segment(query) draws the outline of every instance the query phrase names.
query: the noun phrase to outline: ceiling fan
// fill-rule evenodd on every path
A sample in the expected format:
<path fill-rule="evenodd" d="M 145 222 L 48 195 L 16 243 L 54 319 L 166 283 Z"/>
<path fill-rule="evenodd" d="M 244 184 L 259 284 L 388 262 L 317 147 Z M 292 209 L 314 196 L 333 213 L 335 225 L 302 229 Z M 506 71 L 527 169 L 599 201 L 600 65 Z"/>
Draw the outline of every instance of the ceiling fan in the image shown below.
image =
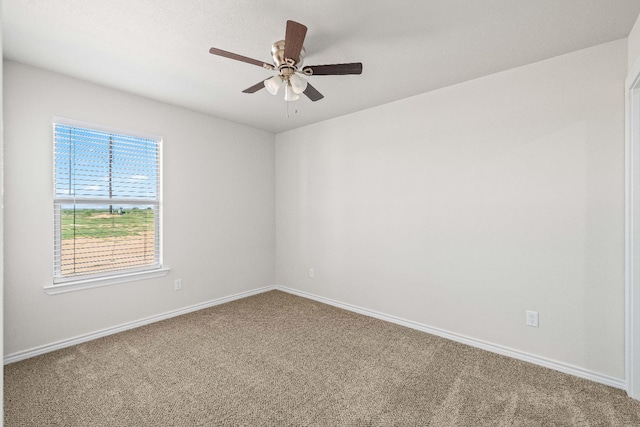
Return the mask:
<path fill-rule="evenodd" d="M 317 101 L 325 97 L 311 85 L 301 75 L 307 76 L 320 75 L 345 75 L 362 73 L 362 63 L 351 63 L 308 66 L 302 67 L 303 60 L 306 53 L 303 45 L 308 27 L 294 21 L 287 20 L 285 38 L 272 44 L 271 50 L 273 64 L 268 63 L 212 47 L 209 51 L 212 54 L 259 66 L 272 71 L 279 73 L 244 90 L 243 93 L 254 93 L 265 87 L 271 94 L 276 95 L 280 87 L 284 84 L 284 101 L 293 101 L 298 100 L 301 93 L 305 95 L 312 101 Z"/>

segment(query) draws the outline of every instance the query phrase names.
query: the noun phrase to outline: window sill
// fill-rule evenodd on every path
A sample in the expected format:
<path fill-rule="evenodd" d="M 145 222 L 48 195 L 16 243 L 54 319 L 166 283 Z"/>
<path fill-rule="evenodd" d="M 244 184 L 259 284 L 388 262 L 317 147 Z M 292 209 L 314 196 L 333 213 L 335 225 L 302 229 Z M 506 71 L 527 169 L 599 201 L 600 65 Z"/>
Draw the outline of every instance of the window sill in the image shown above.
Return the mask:
<path fill-rule="evenodd" d="M 106 286 L 134 281 L 162 277 L 167 275 L 170 270 L 169 268 L 159 268 L 159 269 L 129 273 L 113 276 L 79 280 L 60 284 L 45 286 L 44 290 L 47 294 L 52 295 L 76 291 L 98 287 Z"/>

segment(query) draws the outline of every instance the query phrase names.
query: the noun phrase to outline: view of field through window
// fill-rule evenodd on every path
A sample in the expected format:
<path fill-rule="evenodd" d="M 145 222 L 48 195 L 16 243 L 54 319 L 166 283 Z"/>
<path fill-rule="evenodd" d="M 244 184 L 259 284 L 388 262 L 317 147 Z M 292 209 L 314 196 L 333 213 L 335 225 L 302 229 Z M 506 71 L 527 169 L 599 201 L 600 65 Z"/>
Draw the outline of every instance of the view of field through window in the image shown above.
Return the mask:
<path fill-rule="evenodd" d="M 55 191 L 54 208 L 56 239 L 54 263 L 55 278 L 62 279 L 88 274 L 114 272 L 159 264 L 159 202 L 158 197 L 159 175 L 158 140 L 55 124 Z"/>
<path fill-rule="evenodd" d="M 154 238 L 155 232 L 155 213 L 153 207 L 118 207 L 114 209 L 63 206 L 61 210 L 61 250 L 60 269 L 63 276 L 109 270 L 115 270 L 151 264 L 154 262 L 155 248 Z"/>

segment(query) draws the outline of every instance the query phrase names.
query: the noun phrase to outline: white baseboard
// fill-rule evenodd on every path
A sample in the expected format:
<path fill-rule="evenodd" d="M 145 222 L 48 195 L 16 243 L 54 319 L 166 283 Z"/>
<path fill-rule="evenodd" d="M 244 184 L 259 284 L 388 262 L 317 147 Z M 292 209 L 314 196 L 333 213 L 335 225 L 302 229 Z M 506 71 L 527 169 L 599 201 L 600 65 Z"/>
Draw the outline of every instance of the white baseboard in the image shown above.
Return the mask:
<path fill-rule="evenodd" d="M 216 299 L 156 315 L 101 330 L 87 334 L 22 351 L 4 356 L 3 361 L 5 365 L 60 349 L 90 341 L 99 338 L 142 326 L 159 321 L 233 301 L 269 291 L 274 290 L 276 286 L 267 286 L 253 290 L 239 293 L 229 296 Z"/>
<path fill-rule="evenodd" d="M 11 354 L 4 356 L 4 364 L 8 364 L 106 336 L 174 317 L 273 290 L 278 290 L 333 306 L 438 336 L 488 351 L 520 360 L 623 390 L 627 389 L 626 381 L 568 364 L 481 340 L 469 337 L 419 323 L 349 304 L 283 286 L 276 285 L 264 287 L 201 303 L 108 328 L 87 334 Z"/>
<path fill-rule="evenodd" d="M 626 380 L 615 378 L 572 365 L 514 349 L 458 334 L 382 313 L 301 291 L 277 285 L 275 289 L 357 313 L 414 329 L 491 352 L 527 362 L 564 373 L 620 389 L 627 390 Z"/>

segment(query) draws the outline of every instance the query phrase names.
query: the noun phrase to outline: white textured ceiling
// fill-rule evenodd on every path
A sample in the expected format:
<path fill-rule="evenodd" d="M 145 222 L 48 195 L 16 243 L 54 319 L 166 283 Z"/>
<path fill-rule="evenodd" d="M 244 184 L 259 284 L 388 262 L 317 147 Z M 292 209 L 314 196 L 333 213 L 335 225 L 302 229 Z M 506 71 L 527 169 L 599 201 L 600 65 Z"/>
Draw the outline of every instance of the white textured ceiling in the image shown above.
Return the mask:
<path fill-rule="evenodd" d="M 640 0 L 294 0 L 3 0 L 3 39 L 6 58 L 274 132 L 279 132 L 320 121 L 627 36 L 640 12 Z M 242 90 L 270 76 L 271 72 L 256 66 L 208 54 L 209 47 L 216 47 L 270 63 L 270 45 L 284 37 L 285 23 L 289 18 L 308 26 L 305 65 L 362 61 L 365 70 L 361 76 L 312 76 L 308 79 L 326 98 L 314 103 L 304 97 L 294 103 L 286 103 L 280 95 L 272 96 L 265 90 L 249 95 Z"/>

